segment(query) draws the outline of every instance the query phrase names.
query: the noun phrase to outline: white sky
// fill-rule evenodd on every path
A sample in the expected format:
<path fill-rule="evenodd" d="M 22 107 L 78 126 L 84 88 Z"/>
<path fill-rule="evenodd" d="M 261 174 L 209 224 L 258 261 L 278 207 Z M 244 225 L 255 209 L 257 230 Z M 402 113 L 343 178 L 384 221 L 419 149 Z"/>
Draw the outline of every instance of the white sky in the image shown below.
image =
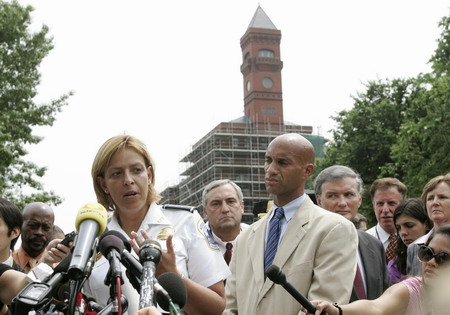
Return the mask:
<path fill-rule="evenodd" d="M 45 138 L 42 142 L 29 148 L 27 159 L 49 168 L 43 182 L 46 190 L 52 190 L 64 198 L 64 202 L 55 208 L 56 222 L 66 233 L 73 230 L 76 213 L 86 202 L 95 201 L 90 175 L 91 164 L 100 145 L 109 138 L 126 132 L 144 140 L 155 160 L 157 187 L 159 191 L 178 182 L 183 166 L 178 161 L 189 152 L 191 146 L 219 123 L 243 116 L 243 84 L 240 70 L 241 60 L 240 37 L 244 34 L 259 4 L 282 33 L 281 49 L 284 110 L 284 120 L 314 127 L 314 133 L 324 135 L 335 125 L 330 116 L 353 105 L 350 96 L 365 90 L 363 84 L 369 80 L 410 77 L 431 70 L 427 63 L 436 48 L 436 41 L 440 33 L 437 23 L 449 13 L 450 2 L 441 0 L 325 0 L 321 1 L 265 0 L 258 1 L 240 0 L 216 1 L 207 0 L 137 1 L 100 0 L 96 1 L 20 0 L 20 4 L 31 4 L 35 9 L 32 15 L 35 26 L 48 25 L 55 47 L 41 65 L 42 80 L 37 101 L 50 101 L 71 90 L 75 92 L 53 126 L 35 129 L 35 133 Z"/>

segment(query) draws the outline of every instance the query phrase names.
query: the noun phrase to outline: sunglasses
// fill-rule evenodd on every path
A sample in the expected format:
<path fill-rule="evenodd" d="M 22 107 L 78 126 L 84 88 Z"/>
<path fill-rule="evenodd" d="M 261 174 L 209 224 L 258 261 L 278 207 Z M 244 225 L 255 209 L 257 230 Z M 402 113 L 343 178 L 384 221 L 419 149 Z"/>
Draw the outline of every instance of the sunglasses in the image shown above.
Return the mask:
<path fill-rule="evenodd" d="M 424 245 L 421 245 L 418 252 L 418 259 L 422 262 L 428 262 L 434 258 L 437 264 L 440 265 L 446 263 L 450 261 L 450 253 L 443 251 L 436 254 L 434 252 L 432 248 L 428 246 Z"/>

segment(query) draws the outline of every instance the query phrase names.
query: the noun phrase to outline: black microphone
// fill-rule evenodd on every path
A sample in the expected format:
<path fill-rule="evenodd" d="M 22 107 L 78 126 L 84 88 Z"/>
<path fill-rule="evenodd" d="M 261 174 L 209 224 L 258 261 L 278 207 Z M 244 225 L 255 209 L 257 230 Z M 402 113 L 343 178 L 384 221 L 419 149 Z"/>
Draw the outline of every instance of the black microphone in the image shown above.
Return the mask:
<path fill-rule="evenodd" d="M 105 208 L 99 203 L 88 203 L 79 210 L 76 219 L 76 228 L 78 232 L 75 241 L 75 246 L 73 247 L 72 260 L 68 272 L 69 277 L 74 280 L 79 280 L 85 276 L 88 261 L 92 256 L 94 251 L 96 238 L 102 234 L 106 228 L 107 222 L 107 213 Z"/>
<path fill-rule="evenodd" d="M 113 230 L 109 230 L 100 237 L 100 242 L 104 236 L 105 237 L 109 235 L 114 235 L 121 239 L 123 243 L 125 248 L 121 253 L 122 263 L 128 272 L 129 270 L 133 276 L 140 280 L 142 276 L 142 272 L 143 268 L 140 262 L 130 253 L 131 249 L 131 245 L 126 238 L 121 232 Z"/>
<path fill-rule="evenodd" d="M 33 282 L 27 285 L 12 301 L 12 309 L 14 314 L 26 314 L 33 309 L 38 310 L 51 303 L 52 292 L 53 293 L 59 285 L 59 284 L 68 280 L 66 275 L 72 256 L 68 255 L 56 266 L 50 279 L 45 282 Z"/>
<path fill-rule="evenodd" d="M 108 259 L 110 266 L 110 271 L 109 275 L 111 276 L 113 282 L 115 279 L 120 278 L 122 283 L 121 256 L 121 254 L 125 248 L 122 240 L 117 237 L 113 235 L 108 235 L 103 237 L 99 244 L 99 249 L 102 254 Z"/>
<path fill-rule="evenodd" d="M 158 278 L 158 283 L 164 290 L 165 291 L 159 290 L 157 283 L 155 286 L 156 296 L 158 305 L 165 311 L 169 311 L 171 302 L 175 303 L 179 308 L 183 308 L 186 302 L 187 296 L 187 291 L 183 281 L 179 275 L 175 273 L 171 272 L 167 272 L 162 274 Z"/>
<path fill-rule="evenodd" d="M 268 268 L 266 272 L 266 276 L 272 281 L 277 284 L 282 285 L 288 293 L 292 296 L 304 307 L 305 307 L 308 313 L 314 314 L 316 310 L 315 306 L 305 297 L 289 283 L 287 282 L 285 274 L 281 270 L 278 266 L 273 265 Z M 329 315 L 324 310 L 320 315 Z"/>
<path fill-rule="evenodd" d="M 140 297 L 139 308 L 141 309 L 150 306 L 154 306 L 155 303 L 154 288 L 155 273 L 156 267 L 159 263 L 161 258 L 161 249 L 160 245 L 157 241 L 150 239 L 146 239 L 141 245 L 139 256 L 141 262 L 143 266 L 142 281 L 141 280 Z"/>

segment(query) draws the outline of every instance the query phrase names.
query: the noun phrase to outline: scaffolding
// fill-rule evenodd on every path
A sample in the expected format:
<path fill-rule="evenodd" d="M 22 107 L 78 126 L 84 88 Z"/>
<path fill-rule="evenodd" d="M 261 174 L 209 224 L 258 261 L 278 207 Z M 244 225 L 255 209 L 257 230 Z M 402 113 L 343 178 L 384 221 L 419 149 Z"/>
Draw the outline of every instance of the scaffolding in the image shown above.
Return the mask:
<path fill-rule="evenodd" d="M 308 138 L 314 145 L 317 153 L 322 154 L 324 141 L 322 137 L 312 135 L 312 127 L 297 125 L 289 123 L 280 124 L 262 123 L 252 123 L 245 121 L 244 116 L 231 122 L 222 122 L 192 146 L 191 150 L 180 162 L 185 164 L 185 169 L 181 174 L 181 180 L 179 184 L 165 189 L 161 194 L 163 198 L 161 203 L 169 203 L 196 206 L 202 213 L 201 200 L 203 188 L 213 180 L 224 179 L 230 179 L 240 186 L 243 192 L 246 213 L 252 213 L 256 204 L 270 199 L 264 184 L 264 169 L 265 153 L 268 145 L 276 136 L 286 133 L 299 133 Z M 253 216 L 245 216 L 251 219 Z"/>

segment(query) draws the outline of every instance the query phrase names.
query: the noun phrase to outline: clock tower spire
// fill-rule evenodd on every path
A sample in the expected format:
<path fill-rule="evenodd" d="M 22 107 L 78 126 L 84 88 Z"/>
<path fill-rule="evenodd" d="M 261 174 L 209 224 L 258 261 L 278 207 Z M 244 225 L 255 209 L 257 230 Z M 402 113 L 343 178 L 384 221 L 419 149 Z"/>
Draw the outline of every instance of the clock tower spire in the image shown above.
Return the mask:
<path fill-rule="evenodd" d="M 244 96 L 244 113 L 246 118 L 252 123 L 260 123 L 283 124 L 282 88 L 281 75 L 281 70 L 284 64 L 280 59 L 280 49 L 281 31 L 278 30 L 260 6 L 259 5 L 245 33 L 241 38 L 240 42 L 242 51 L 243 61 L 241 68 L 241 73 L 243 74 Z"/>

